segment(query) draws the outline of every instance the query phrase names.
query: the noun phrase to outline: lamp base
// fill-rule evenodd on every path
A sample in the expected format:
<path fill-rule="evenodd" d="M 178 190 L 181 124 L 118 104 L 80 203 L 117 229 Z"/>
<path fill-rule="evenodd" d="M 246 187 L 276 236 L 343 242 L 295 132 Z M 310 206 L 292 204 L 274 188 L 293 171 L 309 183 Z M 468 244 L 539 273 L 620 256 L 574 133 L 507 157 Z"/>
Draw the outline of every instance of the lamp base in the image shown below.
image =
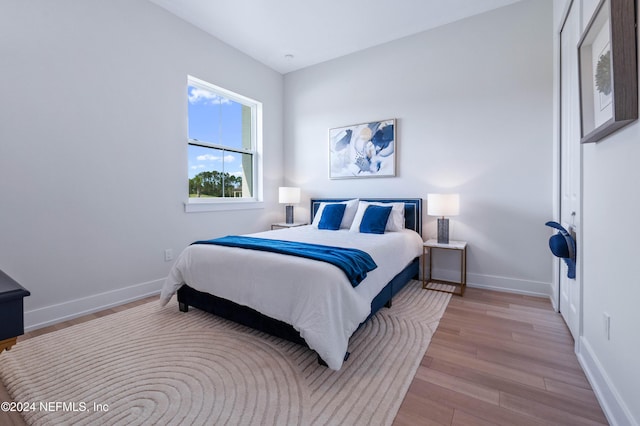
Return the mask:
<path fill-rule="evenodd" d="M 285 210 L 286 218 L 285 222 L 288 224 L 293 224 L 294 222 L 294 220 L 293 205 L 287 205 L 286 207 L 285 205 Z"/>
<path fill-rule="evenodd" d="M 437 218 L 437 242 L 440 244 L 449 244 L 449 219 L 445 218 Z"/>

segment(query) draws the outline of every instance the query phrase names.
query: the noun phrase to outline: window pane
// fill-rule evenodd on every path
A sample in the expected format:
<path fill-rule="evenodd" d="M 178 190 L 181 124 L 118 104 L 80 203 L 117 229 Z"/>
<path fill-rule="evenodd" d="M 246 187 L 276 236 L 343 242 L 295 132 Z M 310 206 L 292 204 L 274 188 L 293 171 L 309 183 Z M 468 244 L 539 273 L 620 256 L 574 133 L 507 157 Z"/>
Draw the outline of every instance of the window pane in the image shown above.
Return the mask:
<path fill-rule="evenodd" d="M 251 108 L 207 90 L 193 85 L 188 85 L 188 139 L 202 141 L 237 149 L 251 148 Z"/>
<path fill-rule="evenodd" d="M 222 193 L 221 176 L 223 168 L 222 151 L 215 149 L 189 145 L 188 155 L 189 163 L 189 197 L 221 197 Z"/>
<path fill-rule="evenodd" d="M 188 88 L 188 138 L 213 143 L 219 143 L 220 103 L 222 98 L 211 92 L 201 88 L 189 85 Z"/>
<path fill-rule="evenodd" d="M 189 144 L 188 149 L 189 175 L 189 198 L 215 197 L 252 197 L 253 191 L 253 177 L 252 173 L 253 165 L 252 154 L 242 154 Z"/>
<path fill-rule="evenodd" d="M 231 148 L 242 149 L 242 135 L 243 131 L 242 122 L 242 105 L 224 98 L 225 101 L 220 104 L 220 122 L 219 126 L 220 130 L 220 144 Z"/>
<path fill-rule="evenodd" d="M 242 138 L 241 145 L 243 149 L 249 150 L 253 151 L 254 147 L 252 145 L 252 128 L 253 124 L 252 119 L 252 108 L 243 104 L 241 113 L 242 115 Z"/>
<path fill-rule="evenodd" d="M 238 197 L 251 198 L 253 195 L 253 156 L 250 154 L 241 154 L 233 152 L 225 152 L 224 157 L 224 167 L 229 176 L 229 183 L 226 187 L 225 197 Z"/>

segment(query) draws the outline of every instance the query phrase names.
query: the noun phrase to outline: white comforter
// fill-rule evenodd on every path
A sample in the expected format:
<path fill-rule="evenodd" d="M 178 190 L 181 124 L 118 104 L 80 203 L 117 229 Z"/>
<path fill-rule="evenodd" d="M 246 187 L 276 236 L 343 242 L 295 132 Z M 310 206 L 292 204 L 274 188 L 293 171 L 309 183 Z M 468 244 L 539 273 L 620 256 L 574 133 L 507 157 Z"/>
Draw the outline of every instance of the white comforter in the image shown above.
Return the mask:
<path fill-rule="evenodd" d="M 164 306 L 184 282 L 196 290 L 209 293 L 251 308 L 263 314 L 290 324 L 299 332 L 311 349 L 315 350 L 331 369 L 337 370 L 341 368 L 350 337 L 360 324 L 369 315 L 371 301 L 390 280 L 422 252 L 422 238 L 413 231 L 388 232 L 382 235 L 353 232 L 347 230 L 329 231 L 306 226 L 252 234 L 256 237 L 306 242 L 333 246 L 358 248 L 370 254 L 378 266 L 356 288 L 352 287 L 343 271 L 337 267 L 324 262 L 303 258 L 253 250 L 212 245 L 191 245 L 180 254 L 170 272 L 161 292 L 161 302 Z"/>

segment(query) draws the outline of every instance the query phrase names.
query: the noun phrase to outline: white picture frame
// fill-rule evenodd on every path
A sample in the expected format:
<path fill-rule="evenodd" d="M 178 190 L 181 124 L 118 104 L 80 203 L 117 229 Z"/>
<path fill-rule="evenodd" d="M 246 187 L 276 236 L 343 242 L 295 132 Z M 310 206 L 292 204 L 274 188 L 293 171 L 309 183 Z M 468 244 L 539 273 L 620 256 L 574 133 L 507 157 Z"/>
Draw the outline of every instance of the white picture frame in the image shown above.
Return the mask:
<path fill-rule="evenodd" d="M 394 177 L 396 173 L 396 151 L 397 147 L 396 130 L 396 118 L 351 125 L 329 129 L 329 179 L 336 179 L 382 177 Z"/>

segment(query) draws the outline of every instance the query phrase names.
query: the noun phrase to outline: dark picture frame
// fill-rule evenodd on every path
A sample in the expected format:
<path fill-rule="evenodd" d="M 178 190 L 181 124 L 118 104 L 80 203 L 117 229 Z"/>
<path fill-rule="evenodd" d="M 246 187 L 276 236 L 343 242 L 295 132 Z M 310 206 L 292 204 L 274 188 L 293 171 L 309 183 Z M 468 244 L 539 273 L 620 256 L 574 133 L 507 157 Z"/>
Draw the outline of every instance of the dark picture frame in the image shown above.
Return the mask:
<path fill-rule="evenodd" d="M 599 141 L 623 127 L 638 119 L 638 86 L 636 22 L 635 0 L 601 0 L 598 5 L 581 38 L 578 45 L 579 84 L 580 88 L 581 143 L 590 143 Z"/>

